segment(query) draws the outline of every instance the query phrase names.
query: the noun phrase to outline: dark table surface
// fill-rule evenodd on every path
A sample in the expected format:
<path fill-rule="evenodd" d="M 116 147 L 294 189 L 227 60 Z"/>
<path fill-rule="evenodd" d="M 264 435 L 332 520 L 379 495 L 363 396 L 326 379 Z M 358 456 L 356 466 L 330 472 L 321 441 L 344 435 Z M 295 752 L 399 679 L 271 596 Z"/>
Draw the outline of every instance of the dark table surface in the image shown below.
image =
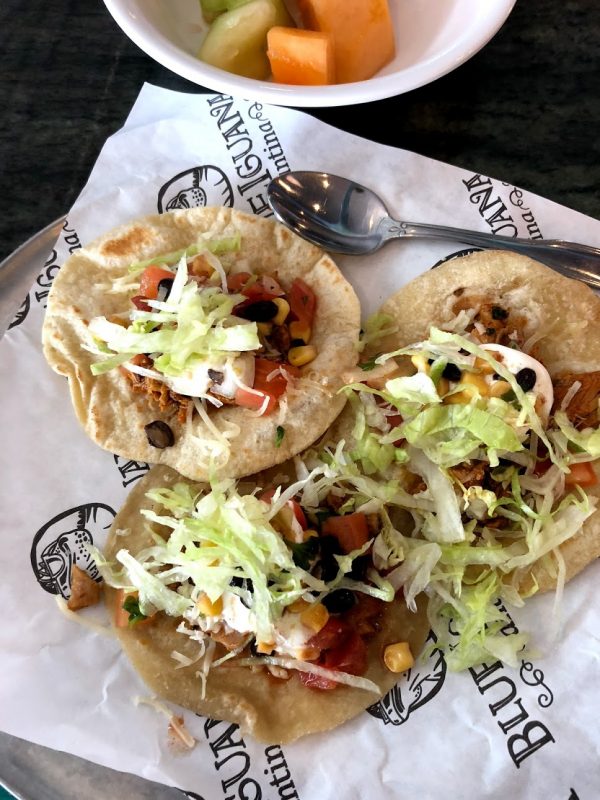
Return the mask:
<path fill-rule="evenodd" d="M 308 111 L 317 117 L 344 130 L 512 182 L 589 215 L 600 217 L 600 13 L 597 0 L 518 0 L 512 14 L 494 39 L 477 55 L 454 72 L 425 87 L 391 99 L 355 106 Z M 67 211 L 83 186 L 105 139 L 122 125 L 144 81 L 187 93 L 205 91 L 154 62 L 125 37 L 99 0 L 27 0 L 4 0 L 0 7 L 0 171 L 4 188 L 0 202 L 0 259 L 43 226 Z"/>
<path fill-rule="evenodd" d="M 309 111 L 317 117 L 344 130 L 489 175 L 502 178 L 582 212 L 600 218 L 600 13 L 597 0 L 518 0 L 512 15 L 490 44 L 463 66 L 432 84 L 396 98 L 358 106 Z M 168 72 L 132 44 L 115 24 L 100 0 L 4 0 L 0 5 L 0 172 L 3 188 L 0 204 L 0 259 L 49 222 L 66 212 L 83 186 L 105 139 L 122 125 L 144 81 L 183 92 L 200 92 L 204 89 Z M 13 745 L 5 736 L 3 750 L 13 769 L 3 777 L 17 785 L 35 759 L 46 788 L 55 784 L 64 765 L 63 757 L 28 744 Z M 106 774 L 96 767 L 71 759 L 69 770 L 79 769 L 82 776 Z M 142 781 L 130 778 L 142 796 Z M 176 796 L 165 789 L 152 796 Z M 39 791 L 37 797 L 56 797 Z"/>

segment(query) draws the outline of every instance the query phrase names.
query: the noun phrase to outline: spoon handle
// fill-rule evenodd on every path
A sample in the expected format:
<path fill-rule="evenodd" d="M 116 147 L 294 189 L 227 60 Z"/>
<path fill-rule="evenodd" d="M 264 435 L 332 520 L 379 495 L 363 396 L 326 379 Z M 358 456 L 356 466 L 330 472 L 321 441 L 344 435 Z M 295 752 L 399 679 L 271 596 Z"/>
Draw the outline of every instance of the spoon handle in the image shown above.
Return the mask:
<path fill-rule="evenodd" d="M 600 248 L 561 240 L 533 240 L 503 236 L 457 228 L 399 221 L 389 217 L 382 221 L 381 232 L 385 239 L 400 238 L 424 238 L 454 241 L 486 249 L 500 249 L 507 250 L 531 257 L 553 268 L 566 276 L 580 280 L 595 288 L 600 290 Z"/>

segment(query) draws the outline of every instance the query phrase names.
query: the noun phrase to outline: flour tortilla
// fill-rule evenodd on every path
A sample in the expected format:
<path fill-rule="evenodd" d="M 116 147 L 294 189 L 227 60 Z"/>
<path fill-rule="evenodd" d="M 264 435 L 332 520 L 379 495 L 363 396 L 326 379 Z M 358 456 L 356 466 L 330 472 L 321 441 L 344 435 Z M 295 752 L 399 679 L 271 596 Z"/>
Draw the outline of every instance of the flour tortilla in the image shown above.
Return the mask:
<path fill-rule="evenodd" d="M 196 674 L 199 663 L 179 669 L 171 654 L 173 649 L 193 659 L 197 654 L 199 645 L 175 630 L 180 621 L 161 613 L 150 623 L 115 629 L 125 652 L 136 670 L 151 690 L 162 698 L 203 715 L 240 724 L 243 733 L 267 743 L 286 743 L 308 734 L 331 729 L 350 719 L 378 700 L 380 696 L 364 690 L 341 686 L 332 691 L 310 689 L 301 684 L 294 670 L 288 680 L 275 679 L 264 670 L 253 672 L 247 667 L 236 667 L 227 662 L 209 673 L 205 700 L 201 698 L 201 683 Z M 365 676 L 381 687 L 381 697 L 404 677 L 389 672 L 384 666 L 381 657 L 386 644 L 408 640 L 414 655 L 420 653 L 429 630 L 423 603 L 417 613 L 410 612 L 402 601 L 396 601 L 388 606 L 380 630 L 369 643 L 370 666 Z M 114 520 L 106 550 L 109 560 L 123 547 L 135 554 L 152 543 L 140 508 L 158 509 L 145 495 L 151 489 L 171 486 L 182 478 L 177 473 L 166 467 L 154 467 L 133 490 Z M 107 603 L 114 617 L 116 592 L 106 586 Z M 116 534 L 127 529 L 128 535 Z"/>
<path fill-rule="evenodd" d="M 536 353 L 552 376 L 564 372 L 588 372 L 600 370 L 600 298 L 584 283 L 566 278 L 541 264 L 528 258 L 499 251 L 484 251 L 453 259 L 418 277 L 393 296 L 382 306 L 381 312 L 392 316 L 398 329 L 395 333 L 376 343 L 376 352 L 388 352 L 427 338 L 431 325 L 438 325 L 453 318 L 452 307 L 460 295 L 483 296 L 509 310 L 527 317 L 526 337 L 541 331 L 546 333 L 536 344 Z M 600 555 L 600 508 L 585 523 L 581 531 L 560 547 L 566 566 L 566 579 L 570 580 L 588 564 Z M 540 591 L 548 591 L 556 587 L 556 574 L 550 565 L 538 562 L 523 579 L 522 588 L 529 588 L 536 580 Z M 600 498 L 600 485 L 587 490 L 590 496 Z"/>
<path fill-rule="evenodd" d="M 359 300 L 330 257 L 274 222 L 226 208 L 195 208 L 142 218 L 114 230 L 74 253 L 64 264 L 54 281 L 49 298 L 43 333 L 44 354 L 52 369 L 68 378 L 72 402 L 78 419 L 92 440 L 109 451 L 129 459 L 169 465 L 192 479 L 203 480 L 208 478 L 208 458 L 204 443 L 214 436 L 195 414 L 192 437 L 172 414 L 154 409 L 146 397 L 133 392 L 127 379 L 116 369 L 94 378 L 89 367 L 97 358 L 81 346 L 88 340 L 87 325 L 90 318 L 129 312 L 131 291 L 112 294 L 107 291 L 115 279 L 126 274 L 129 264 L 181 249 L 196 242 L 203 233 L 218 238 L 240 232 L 242 242 L 236 271 L 277 274 L 286 289 L 299 276 L 313 289 L 318 300 L 311 342 L 319 352 L 316 359 L 304 368 L 295 388 L 286 391 L 286 402 L 270 416 L 257 417 L 254 412 L 234 406 L 221 408 L 210 416 L 221 431 L 231 422 L 242 430 L 232 441 L 229 461 L 214 474 L 230 477 L 244 476 L 278 463 L 306 448 L 323 433 L 344 407 L 345 397 L 337 394 L 343 371 L 356 363 L 360 316 Z M 158 418 L 168 423 L 175 435 L 175 445 L 161 450 L 150 446 L 143 427 Z M 283 426 L 286 435 L 276 447 L 276 427 Z"/>

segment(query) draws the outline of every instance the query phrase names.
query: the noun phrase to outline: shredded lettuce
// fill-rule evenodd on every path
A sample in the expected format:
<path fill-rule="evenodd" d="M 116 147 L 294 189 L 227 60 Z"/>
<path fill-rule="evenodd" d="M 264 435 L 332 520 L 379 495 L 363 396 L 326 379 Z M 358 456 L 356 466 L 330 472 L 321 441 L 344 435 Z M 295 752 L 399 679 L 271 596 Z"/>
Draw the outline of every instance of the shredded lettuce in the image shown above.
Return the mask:
<path fill-rule="evenodd" d="M 407 521 L 395 528 L 388 519 L 373 545 L 374 564 L 394 567 L 386 577 L 395 589 L 401 589 L 410 608 L 421 592 L 428 594 L 428 614 L 439 648 L 443 650 L 450 670 L 460 670 L 494 657 L 516 666 L 528 636 L 513 632 L 503 604 L 519 605 L 538 588 L 529 571 L 536 562 L 546 565 L 558 579 L 557 603 L 564 583 L 565 565 L 558 547 L 578 532 L 596 508 L 596 500 L 579 489 L 566 493 L 564 476 L 571 463 L 600 458 L 600 430 L 577 431 L 562 410 L 547 422 L 536 413 L 533 394 L 524 392 L 513 375 L 495 356 L 464 335 L 432 328 L 428 339 L 374 359 L 376 365 L 398 356 L 419 356 L 420 371 L 408 378 L 393 378 L 380 391 L 357 383 L 346 388 L 358 418 L 352 435 L 358 443 L 350 454 L 363 469 L 367 466 L 371 479 L 389 483 L 397 464 L 383 448 L 400 444 L 404 476 L 419 475 L 425 487 L 413 489 L 412 503 L 404 503 L 399 494 L 388 498 L 388 513 L 394 504 L 410 513 Z M 492 397 L 477 391 L 464 402 L 445 403 L 440 391 L 444 369 L 449 362 L 466 372 L 477 372 L 479 358 L 510 385 L 510 397 Z M 551 465 L 541 476 L 533 472 L 541 459 L 550 459 Z M 478 464 L 484 464 L 491 484 L 477 478 Z M 388 415 L 398 413 L 403 420 L 392 428 L 387 422 Z M 528 577 L 523 589 L 519 589 L 521 578 Z"/>
<path fill-rule="evenodd" d="M 116 564 L 110 564 L 94 549 L 93 554 L 101 574 L 110 586 L 138 591 L 140 612 L 147 615 L 159 609 L 172 616 L 183 616 L 187 622 L 198 625 L 203 615 L 198 602 L 204 594 L 213 604 L 219 600 L 230 604 L 238 597 L 246 608 L 243 625 L 261 641 L 275 641 L 275 624 L 288 606 L 303 596 L 312 603 L 339 588 L 348 588 L 390 602 L 395 594 L 390 583 L 373 570 L 370 583 L 355 581 L 346 576 L 352 571 L 354 561 L 369 549 L 371 542 L 348 554 L 336 556 L 338 571 L 332 579 L 326 581 L 309 573 L 311 554 L 286 541 L 275 526 L 273 509 L 277 502 L 277 496 L 270 505 L 251 494 L 240 494 L 234 481 L 212 482 L 209 492 L 198 496 L 187 483 L 177 483 L 171 488 L 160 488 L 149 493 L 148 497 L 159 505 L 159 512 L 148 509 L 141 511 L 148 522 L 168 531 L 168 539 L 154 532 L 151 545 L 134 557 L 125 547 L 116 553 Z M 332 483 L 339 479 L 338 472 L 323 464 L 313 475 L 329 472 Z M 328 482 L 320 486 L 320 499 L 329 492 Z"/>
<path fill-rule="evenodd" d="M 94 350 L 100 355 L 111 353 L 107 358 L 92 365 L 92 374 L 99 375 L 125 362 L 138 353 L 160 353 L 154 360 L 154 371 L 168 379 L 190 374 L 202 363 L 209 362 L 214 369 L 223 365 L 227 359 L 260 348 L 257 324 L 233 316 L 233 308 L 243 298 L 235 294 L 224 294 L 219 287 L 208 286 L 199 291 L 195 282 L 189 282 L 185 255 L 180 258 L 167 301 L 149 300 L 150 312 L 135 311 L 132 323 L 126 328 L 103 317 L 93 318 L 89 324 L 89 331 L 94 340 L 99 340 L 102 346 Z M 223 248 L 230 245 L 222 241 Z"/>

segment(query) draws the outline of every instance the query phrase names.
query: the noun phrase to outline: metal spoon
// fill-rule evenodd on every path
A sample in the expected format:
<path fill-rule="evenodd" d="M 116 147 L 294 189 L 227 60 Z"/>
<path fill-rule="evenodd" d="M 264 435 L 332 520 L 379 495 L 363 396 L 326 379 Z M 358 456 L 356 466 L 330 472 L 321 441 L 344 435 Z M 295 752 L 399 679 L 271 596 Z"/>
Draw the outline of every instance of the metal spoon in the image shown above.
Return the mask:
<path fill-rule="evenodd" d="M 321 172 L 297 171 L 282 175 L 271 181 L 267 191 L 269 203 L 277 219 L 303 238 L 331 252 L 353 255 L 364 255 L 374 252 L 393 238 L 425 238 L 459 242 L 481 248 L 509 250 L 538 260 L 569 277 L 578 279 L 600 290 L 600 248 L 559 240 L 533 240 L 509 237 L 443 226 L 400 221 L 391 217 L 383 201 L 371 190 L 346 178 Z"/>

